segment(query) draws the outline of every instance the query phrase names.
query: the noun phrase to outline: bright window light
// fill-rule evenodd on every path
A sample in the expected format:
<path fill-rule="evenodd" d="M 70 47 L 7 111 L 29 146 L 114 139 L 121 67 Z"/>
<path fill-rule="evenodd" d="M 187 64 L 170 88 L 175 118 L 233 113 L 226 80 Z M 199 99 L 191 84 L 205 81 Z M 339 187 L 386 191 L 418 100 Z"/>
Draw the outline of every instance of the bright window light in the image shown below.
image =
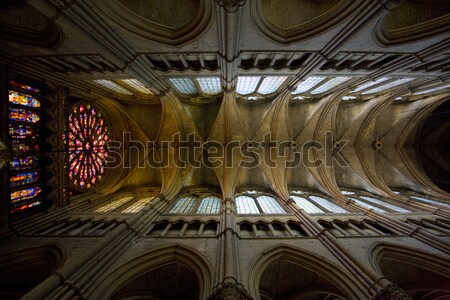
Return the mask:
<path fill-rule="evenodd" d="M 341 193 L 344 195 L 354 195 L 355 193 L 356 192 L 342 190 Z"/>
<path fill-rule="evenodd" d="M 280 205 L 273 197 L 267 196 L 260 196 L 256 198 L 260 206 L 264 213 L 269 214 L 284 214 L 285 212 Z"/>
<path fill-rule="evenodd" d="M 148 89 L 145 85 L 136 79 L 123 79 L 120 81 L 127 85 L 139 92 L 143 94 L 153 94 L 153 92 Z"/>
<path fill-rule="evenodd" d="M 94 80 L 94 82 L 108 89 L 120 94 L 129 95 L 133 95 L 133 93 L 119 85 L 114 82 L 110 80 L 100 79 L 102 80 Z"/>
<path fill-rule="evenodd" d="M 258 84 L 261 77 L 259 76 L 239 76 L 238 78 L 236 92 L 243 95 L 253 93 L 255 90 Z"/>
<path fill-rule="evenodd" d="M 144 208 L 144 206 L 152 200 L 154 199 L 154 196 L 150 197 L 147 197 L 139 200 L 135 203 L 130 206 L 121 212 L 126 213 L 136 213 L 140 211 L 140 210 Z"/>
<path fill-rule="evenodd" d="M 260 86 L 258 90 L 258 93 L 263 94 L 269 94 L 274 93 L 287 78 L 286 76 L 271 76 L 264 78 L 264 79 Z"/>
<path fill-rule="evenodd" d="M 175 205 L 170 211 L 170 213 L 190 213 L 192 209 L 195 204 L 197 198 L 192 196 L 188 196 L 180 199 L 178 201 Z"/>
<path fill-rule="evenodd" d="M 310 214 L 319 213 L 324 213 L 324 211 L 323 211 L 319 208 L 306 199 L 302 197 L 296 196 L 291 196 L 291 199 L 302 209 L 307 213 L 312 213 Z"/>
<path fill-rule="evenodd" d="M 193 82 L 190 78 L 169 78 L 169 80 L 178 91 L 179 92 L 183 94 L 189 95 L 193 95 L 197 93 L 197 90 Z"/>
<path fill-rule="evenodd" d="M 326 79 L 326 77 L 320 76 L 313 76 L 309 77 L 304 81 L 299 84 L 294 92 L 291 93 L 293 94 L 298 94 L 307 92 L 312 88 L 321 82 Z"/>
<path fill-rule="evenodd" d="M 388 77 L 382 77 L 380 78 L 370 82 L 365 83 L 357 87 L 354 91 L 354 92 L 358 92 L 368 88 L 370 87 L 378 84 L 388 80 L 391 79 Z"/>
<path fill-rule="evenodd" d="M 386 201 L 381 201 L 381 200 L 370 197 L 364 196 L 360 196 L 360 198 L 372 203 L 377 204 L 379 205 L 390 209 L 401 213 L 410 213 L 411 211 L 385 202 Z"/>
<path fill-rule="evenodd" d="M 208 196 L 204 198 L 203 198 L 197 210 L 197 213 L 204 214 L 218 214 L 220 211 L 220 204 L 221 200 L 219 197 L 215 196 Z"/>
<path fill-rule="evenodd" d="M 409 197 L 418 200 L 422 202 L 438 205 L 445 207 L 450 209 L 450 205 L 445 203 L 444 203 L 434 200 L 422 197 L 415 196 L 411 196 Z"/>
<path fill-rule="evenodd" d="M 322 84 L 318 87 L 311 91 L 311 94 L 320 94 L 326 92 L 351 79 L 351 77 L 335 77 Z"/>
<path fill-rule="evenodd" d="M 132 199 L 134 198 L 131 196 L 127 196 L 129 197 L 123 197 L 105 205 L 94 211 L 97 212 L 110 212 L 114 210 L 123 205 Z"/>
<path fill-rule="evenodd" d="M 383 91 L 406 83 L 415 80 L 415 78 L 401 78 L 403 79 L 398 79 L 393 81 L 374 88 L 366 91 L 362 92 L 362 94 L 369 94 Z"/>
<path fill-rule="evenodd" d="M 219 77 L 201 77 L 196 79 L 201 89 L 204 94 L 213 95 L 220 94 L 218 93 L 222 92 L 221 81 Z"/>
<path fill-rule="evenodd" d="M 326 209 L 330 212 L 337 213 L 348 213 L 348 211 L 330 201 L 324 198 L 316 196 L 310 196 L 309 198 Z"/>
<path fill-rule="evenodd" d="M 418 95 L 431 93 L 442 90 L 449 88 L 450 88 L 450 84 L 446 84 L 446 85 L 439 86 L 432 88 L 431 88 L 424 90 L 418 91 L 413 93 L 413 95 Z"/>
<path fill-rule="evenodd" d="M 354 198 L 349 198 L 354 201 L 358 204 L 366 208 L 371 209 L 372 209 L 377 212 L 381 213 L 385 213 L 385 211 L 379 208 L 362 201 L 358 199 Z"/>
<path fill-rule="evenodd" d="M 346 101 L 350 100 L 354 100 L 358 98 L 357 96 L 344 96 L 343 95 L 342 100 Z"/>
<path fill-rule="evenodd" d="M 253 198 L 248 196 L 239 196 L 235 198 L 236 202 L 236 205 L 238 214 L 258 214 L 260 213 L 258 208 Z"/>

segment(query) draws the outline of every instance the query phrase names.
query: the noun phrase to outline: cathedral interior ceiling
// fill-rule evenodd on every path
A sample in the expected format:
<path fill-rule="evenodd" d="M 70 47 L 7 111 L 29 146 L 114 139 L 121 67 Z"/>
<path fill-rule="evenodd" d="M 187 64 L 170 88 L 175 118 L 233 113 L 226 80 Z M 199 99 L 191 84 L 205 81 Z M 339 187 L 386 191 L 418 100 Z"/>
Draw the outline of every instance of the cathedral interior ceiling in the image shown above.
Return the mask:
<path fill-rule="evenodd" d="M 205 186 L 221 187 L 225 196 L 231 196 L 235 187 L 252 186 L 270 189 L 283 198 L 288 198 L 288 188 L 316 189 L 340 198 L 339 187 L 362 189 L 395 198 L 390 188 L 412 188 L 446 198 L 426 177 L 414 148 L 418 127 L 431 111 L 448 99 L 449 39 L 448 35 L 449 7 L 447 1 L 407 1 L 397 6 L 393 2 L 371 1 L 317 1 L 269 0 L 235 1 L 238 9 L 227 19 L 220 7 L 229 1 L 183 0 L 182 10 L 179 1 L 94 1 L 86 0 L 53 5 L 53 1 L 19 1 L 21 5 L 2 5 L 14 18 L 0 20 L 16 33 L 32 27 L 41 40 L 59 34 L 56 42 L 43 47 L 41 43 L 25 47 L 2 31 L 0 62 L 10 65 L 12 74 L 44 79 L 69 86 L 74 96 L 101 103 L 107 110 L 121 116 L 116 126 L 116 139 L 125 131 L 131 132 L 132 138 L 146 145 L 141 149 L 127 149 L 126 154 L 132 168 L 112 176 L 121 178 L 110 189 L 129 189 L 144 185 L 161 186 L 164 193 L 175 196 L 183 186 Z M 210 156 L 208 142 L 215 141 L 226 144 L 233 140 L 241 143 L 248 156 L 233 152 L 227 158 L 237 164 L 252 157 L 259 157 L 257 165 L 251 168 L 181 168 L 175 164 L 184 158 L 175 151 L 181 146 L 172 142 L 167 157 L 164 145 L 177 134 L 186 140 L 191 133 L 202 146 L 191 153 L 196 158 Z M 327 167 L 298 165 L 294 168 L 272 167 L 262 163 L 263 156 L 271 151 L 254 145 L 262 145 L 267 132 L 277 142 L 290 141 L 284 156 L 277 156 L 275 164 L 284 166 L 307 141 L 330 143 L 332 151 L 311 151 L 315 160 L 328 161 L 339 154 L 347 162 L 346 166 Z M 238 92 L 240 78 L 261 76 L 260 83 L 267 78 L 284 78 L 276 92 L 243 94 Z M 196 80 L 193 93 L 187 94 L 177 88 L 175 81 L 214 76 L 220 80 L 220 91 L 212 93 L 202 93 Z M 150 155 L 168 163 L 168 168 L 156 169 L 141 163 Z M 316 94 L 311 89 L 292 95 L 297 86 L 314 79 Z M 138 80 L 143 86 L 143 90 L 126 84 L 126 80 Z M 369 86 L 382 87 L 384 80 L 392 86 L 371 92 Z M 419 25 L 425 23 L 430 33 L 425 39 Z M 345 78 L 330 89 L 325 87 L 336 79 Z M 437 87 L 438 93 L 419 93 Z M 422 9 L 437 6 L 443 9 Z M 88 19 L 84 13 L 90 11 Z"/>

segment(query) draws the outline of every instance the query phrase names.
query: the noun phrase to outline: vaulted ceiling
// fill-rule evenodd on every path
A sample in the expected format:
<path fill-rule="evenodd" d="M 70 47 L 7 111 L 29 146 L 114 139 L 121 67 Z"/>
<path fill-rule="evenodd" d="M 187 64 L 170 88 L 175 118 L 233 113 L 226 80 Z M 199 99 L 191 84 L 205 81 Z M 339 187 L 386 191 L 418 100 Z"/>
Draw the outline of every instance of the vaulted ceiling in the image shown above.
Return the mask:
<path fill-rule="evenodd" d="M 175 196 L 185 187 L 206 186 L 219 188 L 225 197 L 231 197 L 236 189 L 250 186 L 268 189 L 287 200 L 291 188 L 318 190 L 335 198 L 344 198 L 339 189 L 362 189 L 390 198 L 400 198 L 392 190 L 406 189 L 443 198 L 449 197 L 426 177 L 417 148 L 421 126 L 430 113 L 449 98 L 450 6 L 447 1 L 375 1 L 215 0 L 92 1 L 31 0 L 27 1 L 4 1 L 0 6 L 1 39 L 0 63 L 8 65 L 12 74 L 45 81 L 55 88 L 61 85 L 68 86 L 72 96 L 96 102 L 110 115 L 110 126 L 115 128 L 115 140 L 121 140 L 123 131 L 129 131 L 134 142 L 125 141 L 124 161 L 130 161 L 130 168 L 110 171 L 111 184 L 102 187 L 104 191 L 159 185 L 166 196 Z M 209 162 L 217 157 L 217 142 L 225 147 L 235 141 L 243 151 L 225 151 L 214 167 L 206 165 L 179 167 L 186 154 L 178 151 L 185 146 L 196 160 Z M 262 87 L 264 78 L 283 78 L 275 90 L 265 93 L 257 87 L 247 93 L 239 93 L 239 81 L 246 76 L 262 76 L 258 86 Z M 220 79 L 219 92 L 208 93 L 198 82 L 188 94 L 173 79 L 190 80 L 204 77 Z M 305 162 L 286 168 L 288 162 L 303 157 L 300 152 L 316 162 Z M 158 161 L 167 165 L 163 168 L 153 168 L 147 161 Z M 268 133 L 278 149 L 265 142 Z M 171 142 L 176 135 L 188 143 Z M 323 149 L 315 143 L 308 152 L 304 145 L 319 142 Z M 189 137 L 199 142 L 197 147 Z"/>

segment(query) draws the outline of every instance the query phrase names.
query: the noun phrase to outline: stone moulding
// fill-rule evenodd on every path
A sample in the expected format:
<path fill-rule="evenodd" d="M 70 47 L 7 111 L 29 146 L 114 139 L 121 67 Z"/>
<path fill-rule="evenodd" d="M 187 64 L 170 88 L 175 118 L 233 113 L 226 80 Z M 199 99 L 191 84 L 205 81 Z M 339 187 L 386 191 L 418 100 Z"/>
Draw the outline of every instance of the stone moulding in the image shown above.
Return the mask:
<path fill-rule="evenodd" d="M 193 19 L 185 25 L 178 28 L 172 28 L 149 20 L 133 12 L 122 5 L 117 1 L 100 0 L 95 2 L 95 7 L 111 20 L 123 28 L 141 37 L 170 45 L 181 45 L 193 40 L 206 31 L 212 20 L 212 5 L 211 1 L 204 0 L 200 0 L 199 9 Z"/>

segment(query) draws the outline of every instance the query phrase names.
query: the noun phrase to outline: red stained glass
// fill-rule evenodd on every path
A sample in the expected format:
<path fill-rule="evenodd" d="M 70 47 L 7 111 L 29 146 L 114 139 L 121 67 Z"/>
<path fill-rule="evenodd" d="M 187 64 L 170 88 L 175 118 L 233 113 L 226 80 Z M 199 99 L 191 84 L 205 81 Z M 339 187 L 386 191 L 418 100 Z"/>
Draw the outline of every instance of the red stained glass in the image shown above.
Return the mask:
<path fill-rule="evenodd" d="M 109 138 L 108 128 L 105 124 L 105 120 L 95 107 L 81 104 L 73 108 L 69 118 L 69 132 L 67 138 L 67 142 L 69 150 L 69 176 L 73 184 L 78 187 L 83 189 L 87 189 L 91 188 L 101 180 L 101 175 L 104 174 L 104 161 L 108 154 L 106 143 Z"/>
<path fill-rule="evenodd" d="M 9 102 L 15 104 L 32 107 L 40 107 L 41 105 L 40 101 L 38 100 L 33 96 L 26 94 L 21 93 L 14 91 L 9 91 Z"/>

